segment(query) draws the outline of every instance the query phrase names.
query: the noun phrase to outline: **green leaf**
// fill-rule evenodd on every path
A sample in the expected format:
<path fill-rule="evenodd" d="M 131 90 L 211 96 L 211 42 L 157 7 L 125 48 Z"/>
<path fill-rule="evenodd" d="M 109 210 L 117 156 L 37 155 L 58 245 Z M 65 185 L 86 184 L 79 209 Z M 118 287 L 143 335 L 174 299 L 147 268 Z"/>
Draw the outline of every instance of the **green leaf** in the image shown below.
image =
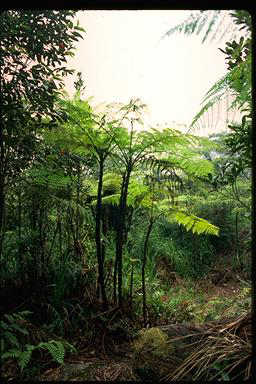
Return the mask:
<path fill-rule="evenodd" d="M 219 236 L 219 227 L 215 226 L 206 220 L 203 219 L 191 214 L 185 212 L 179 211 L 175 213 L 175 219 L 179 224 L 184 226 L 187 231 L 192 230 L 192 233 L 195 233 L 199 235 L 204 234 L 208 234 L 212 235 Z"/>

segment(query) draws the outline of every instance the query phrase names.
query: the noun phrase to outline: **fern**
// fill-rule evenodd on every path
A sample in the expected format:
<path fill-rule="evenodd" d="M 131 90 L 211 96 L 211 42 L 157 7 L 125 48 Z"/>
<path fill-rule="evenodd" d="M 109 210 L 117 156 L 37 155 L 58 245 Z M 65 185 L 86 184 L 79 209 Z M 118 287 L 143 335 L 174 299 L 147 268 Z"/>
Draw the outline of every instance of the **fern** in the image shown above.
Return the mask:
<path fill-rule="evenodd" d="M 7 331 L 5 332 L 4 332 L 3 336 L 10 344 L 10 345 L 14 346 L 19 347 L 19 343 L 17 338 L 16 335 L 8 331 Z"/>
<path fill-rule="evenodd" d="M 184 226 L 187 231 L 192 230 L 192 233 L 195 233 L 199 235 L 204 234 L 209 234 L 219 236 L 219 228 L 208 222 L 208 221 L 191 214 L 184 212 L 180 211 L 176 211 L 178 212 L 175 212 L 175 218 L 174 218 L 179 224 Z"/>
<path fill-rule="evenodd" d="M 60 364 L 64 364 L 65 347 L 69 349 L 72 354 L 76 353 L 76 350 L 74 346 L 67 342 L 58 341 L 54 340 L 50 340 L 49 342 L 41 342 L 37 345 L 25 344 L 25 350 L 20 349 L 16 348 L 10 349 L 2 354 L 1 357 L 3 359 L 16 359 L 22 371 L 28 364 L 32 356 L 32 352 L 36 349 L 40 349 L 47 350 L 51 355 L 54 361 Z"/>
<path fill-rule="evenodd" d="M 33 351 L 36 347 L 32 345 L 27 344 L 25 347 L 26 347 L 26 350 L 21 353 L 20 354 L 18 361 L 19 365 L 21 369 L 21 372 L 27 366 L 31 358 L 32 353 Z"/>
<path fill-rule="evenodd" d="M 231 32 L 229 29 L 231 21 L 233 25 L 233 14 L 229 11 L 219 10 L 211 11 L 196 11 L 190 14 L 188 18 L 184 21 L 168 30 L 161 38 L 162 39 L 172 34 L 177 32 L 182 33 L 186 35 L 198 34 L 203 34 L 202 44 L 211 36 L 210 42 L 218 38 L 219 43 L 224 37 L 230 39 L 238 37 L 238 28 L 234 26 Z M 244 32 L 247 34 L 247 31 Z"/>
<path fill-rule="evenodd" d="M 64 361 L 65 351 L 66 347 L 70 352 L 74 354 L 76 350 L 74 346 L 67 342 L 63 341 L 50 340 L 49 342 L 41 342 L 36 345 L 26 344 L 24 348 L 21 345 L 15 333 L 13 332 L 19 332 L 17 333 L 28 335 L 28 331 L 24 328 L 22 328 L 15 323 L 20 321 L 24 321 L 24 317 L 32 313 L 33 312 L 27 311 L 23 311 L 18 313 L 10 315 L 5 313 L 4 317 L 8 322 L 1 320 L 1 327 L 2 331 L 1 338 L 1 357 L 3 360 L 10 359 L 16 359 L 20 367 L 21 371 L 27 366 L 31 358 L 33 351 L 37 349 L 46 350 L 50 353 L 54 361 L 62 365 Z"/>
<path fill-rule="evenodd" d="M 49 342 L 42 342 L 38 344 L 37 348 L 42 349 L 48 350 L 52 357 L 54 361 L 58 362 L 59 364 L 63 364 L 64 362 L 65 351 L 63 342 L 54 340 L 50 340 Z"/>
<path fill-rule="evenodd" d="M 17 324 L 18 321 L 24 321 L 24 317 L 31 313 L 33 313 L 29 311 L 25 311 L 15 314 L 11 314 L 13 315 L 6 314 L 2 317 L 8 321 L 1 320 L 0 324 L 2 332 L 1 333 L 1 341 L 5 341 L 11 346 L 20 347 L 19 342 L 17 336 L 17 334 L 28 335 L 28 331 L 24 328 Z M 5 343 L 0 343 L 5 346 Z"/>
<path fill-rule="evenodd" d="M 26 349 L 27 350 L 23 351 L 19 349 L 11 349 L 8 351 L 3 353 L 2 355 L 2 359 L 16 359 L 21 369 L 21 372 L 27 366 L 31 358 L 32 353 L 35 348 L 35 346 L 26 344 Z"/>
<path fill-rule="evenodd" d="M 13 358 L 20 359 L 20 357 L 22 353 L 22 351 L 18 349 L 9 349 L 9 350 L 3 353 L 2 352 L 1 358 L 4 359 Z"/>

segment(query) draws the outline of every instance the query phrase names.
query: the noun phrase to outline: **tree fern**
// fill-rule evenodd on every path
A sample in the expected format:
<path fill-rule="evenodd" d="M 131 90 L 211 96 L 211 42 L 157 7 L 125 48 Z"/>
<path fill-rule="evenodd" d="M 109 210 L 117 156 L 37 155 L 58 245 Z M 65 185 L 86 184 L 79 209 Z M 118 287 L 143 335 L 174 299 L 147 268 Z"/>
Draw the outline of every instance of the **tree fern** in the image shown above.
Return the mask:
<path fill-rule="evenodd" d="M 218 105 L 218 117 L 219 115 L 219 106 L 223 98 L 227 98 L 227 92 L 231 93 L 232 99 L 231 104 L 228 109 L 230 111 L 236 111 L 241 108 L 246 104 L 251 105 L 251 54 L 250 50 L 251 42 L 251 15 L 246 11 L 241 10 L 231 11 L 218 10 L 216 11 L 196 11 L 191 13 L 188 19 L 170 29 L 162 38 L 170 35 L 176 32 L 183 33 L 186 35 L 199 34 L 203 34 L 203 43 L 212 34 L 211 41 L 219 35 L 220 37 L 219 42 L 224 36 L 228 41 L 226 50 L 219 49 L 228 55 L 229 70 L 227 74 L 217 81 L 207 93 L 203 102 L 203 106 L 194 118 L 189 129 L 199 128 L 198 124 L 199 122 L 205 127 L 206 123 L 201 119 L 206 113 L 209 118 L 209 112 L 212 111 L 214 106 Z M 240 37 L 239 44 L 234 41 Z M 231 25 L 231 34 L 228 32 Z M 216 22 L 221 19 L 218 26 Z M 247 51 L 245 58 L 243 54 Z M 224 22 L 229 20 L 229 24 Z M 232 49 L 234 53 L 232 57 Z M 230 53 L 232 59 L 229 58 Z"/>

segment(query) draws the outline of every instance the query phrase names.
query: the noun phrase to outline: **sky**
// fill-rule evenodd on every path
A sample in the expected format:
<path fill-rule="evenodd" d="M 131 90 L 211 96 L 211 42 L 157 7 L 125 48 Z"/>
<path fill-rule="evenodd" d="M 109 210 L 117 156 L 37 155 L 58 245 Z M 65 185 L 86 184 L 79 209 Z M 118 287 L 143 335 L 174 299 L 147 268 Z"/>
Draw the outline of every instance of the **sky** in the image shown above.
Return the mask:
<path fill-rule="evenodd" d="M 189 16 L 190 11 L 171 10 L 155 11 L 146 10 L 138 11 L 128 11 L 124 10 L 112 11 L 89 11 L 80 11 L 76 14 L 80 24 L 85 30 L 84 40 L 80 40 L 76 46 L 77 50 L 74 58 L 69 60 L 69 65 L 77 70 L 82 72 L 86 87 L 85 98 L 93 96 L 93 104 L 104 102 L 122 102 L 127 103 L 132 98 L 139 98 L 148 105 L 149 114 L 147 123 L 151 125 L 170 126 L 172 123 L 189 126 L 194 116 L 200 109 L 200 104 L 212 84 L 227 72 L 224 54 L 217 48 L 222 48 L 226 45 L 215 41 L 202 43 L 202 36 L 187 36 L 177 33 L 161 39 L 164 34 L 172 27 Z M 69 77 L 66 83 L 67 90 L 71 95 L 74 91 L 73 83 L 74 78 Z"/>

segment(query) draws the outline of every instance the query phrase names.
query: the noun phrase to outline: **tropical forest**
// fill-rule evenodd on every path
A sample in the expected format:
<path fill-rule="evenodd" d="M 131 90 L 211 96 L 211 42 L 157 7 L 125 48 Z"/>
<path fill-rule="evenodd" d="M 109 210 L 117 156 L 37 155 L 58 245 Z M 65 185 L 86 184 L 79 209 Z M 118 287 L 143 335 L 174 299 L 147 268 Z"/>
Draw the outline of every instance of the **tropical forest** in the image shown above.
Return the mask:
<path fill-rule="evenodd" d="M 1 342 L 1 381 L 38 381 L 218 381 L 249 380 L 253 377 L 251 308 L 252 304 L 251 280 L 252 162 L 252 114 L 251 77 L 252 37 L 251 15 L 245 10 L 227 10 L 235 35 L 223 34 L 225 48 L 220 49 L 227 73 L 213 83 L 186 133 L 172 126 L 145 126 L 147 104 L 138 96 L 126 103 L 114 101 L 95 107 L 91 97 L 85 96 L 86 82 L 82 73 L 69 66 L 69 59 L 76 56 L 76 43 L 86 38 L 86 25 L 82 26 L 75 10 L 9 10 L 1 13 L 1 103 L 0 160 Z M 191 11 L 190 17 L 165 33 L 169 35 L 197 35 L 204 40 L 213 39 L 221 24 L 222 11 Z M 226 122 L 225 131 L 198 136 L 196 128 L 227 93 L 232 97 L 228 107 L 238 112 L 236 120 Z M 72 77 L 75 92 L 71 96 L 65 89 L 65 78 Z"/>

